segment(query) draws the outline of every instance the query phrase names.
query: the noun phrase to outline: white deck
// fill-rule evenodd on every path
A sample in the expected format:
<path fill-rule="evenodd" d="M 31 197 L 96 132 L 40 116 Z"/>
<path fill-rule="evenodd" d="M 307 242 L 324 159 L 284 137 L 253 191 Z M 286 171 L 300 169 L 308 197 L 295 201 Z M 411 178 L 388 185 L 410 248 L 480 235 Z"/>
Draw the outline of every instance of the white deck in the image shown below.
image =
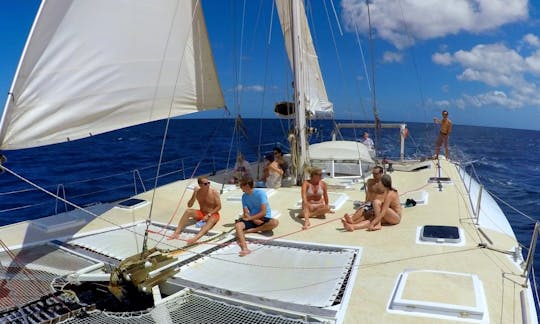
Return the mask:
<path fill-rule="evenodd" d="M 443 184 L 441 192 L 437 183 L 429 183 L 428 178 L 435 176 L 435 167 L 414 172 L 392 172 L 393 185 L 402 196 L 402 202 L 411 197 L 419 202 L 416 207 L 404 208 L 402 222 L 395 226 L 386 226 L 375 232 L 360 231 L 348 232 L 343 230 L 340 220 L 344 213 L 354 211 L 352 202 L 364 200 L 363 183 L 353 182 L 347 187 L 330 189 L 338 197 L 347 197 L 342 205 L 323 219 L 311 219 L 311 229 L 301 230 L 303 221 L 297 218 L 300 187 L 278 188 L 269 197 L 271 208 L 279 214 L 279 225 L 270 236 L 254 234 L 250 246 L 255 252 L 243 258 L 237 256 L 238 248 L 234 241 L 234 221 L 241 209 L 237 199 L 226 199 L 240 195 L 241 190 L 228 187 L 222 198 L 221 220 L 213 229 L 214 233 L 229 232 L 226 237 L 220 237 L 220 241 L 201 244 L 179 257 L 186 258 L 223 244 L 223 246 L 195 263 L 183 265 L 177 276 L 179 280 L 215 287 L 239 296 L 248 295 L 267 300 L 335 311 L 332 321 L 347 323 L 447 323 L 451 322 L 502 323 L 522 322 L 520 296 L 523 280 L 520 276 L 522 270 L 510 255 L 500 252 L 514 250 L 517 243 L 498 214 L 492 214 L 489 209 L 481 213 L 479 224 L 493 245 L 478 230 L 467 191 L 457 172 L 457 166 L 442 160 L 442 176 L 452 178 L 452 184 Z M 181 193 L 192 185 L 193 180 L 184 180 L 159 188 L 154 202 L 134 209 L 111 208 L 97 219 L 87 218 L 87 225 L 58 218 L 63 225 L 57 232 L 29 221 L 0 228 L 0 237 L 11 248 L 26 246 L 60 237 L 70 244 L 98 250 L 107 256 L 122 258 L 141 248 L 142 225 L 135 230 L 118 230 L 119 226 L 144 220 L 153 204 L 152 222 L 171 225 L 170 230 L 162 232 L 157 227 L 151 236 L 150 247 L 159 242 L 158 247 L 172 249 L 186 245 L 180 240 L 170 241 L 165 238 L 175 226 L 184 209 L 173 215 Z M 418 241 L 418 229 L 424 225 L 446 225 L 457 226 L 464 237 L 461 244 L 426 244 Z M 358 253 L 357 264 L 350 267 L 352 262 L 350 253 L 337 254 L 285 247 L 272 247 L 266 243 L 275 241 L 306 242 L 325 246 L 354 247 Z M 329 306 L 344 275 L 351 270 L 343 300 L 334 306 Z M 84 237 L 89 233 L 98 233 L 106 229 L 113 230 L 115 234 L 99 234 L 99 239 Z M 151 199 L 152 191 L 136 197 L 147 200 Z M 404 286 L 400 289 L 396 284 L 405 278 Z M 181 238 L 189 237 L 193 231 L 188 230 Z M 479 247 L 479 243 L 486 243 L 491 249 Z M 537 323 L 537 318 L 528 318 L 529 323 Z M 452 297 L 446 293 L 446 288 L 451 289 Z M 526 307 L 535 307 L 526 301 Z M 187 205 L 187 199 L 180 204 Z"/>

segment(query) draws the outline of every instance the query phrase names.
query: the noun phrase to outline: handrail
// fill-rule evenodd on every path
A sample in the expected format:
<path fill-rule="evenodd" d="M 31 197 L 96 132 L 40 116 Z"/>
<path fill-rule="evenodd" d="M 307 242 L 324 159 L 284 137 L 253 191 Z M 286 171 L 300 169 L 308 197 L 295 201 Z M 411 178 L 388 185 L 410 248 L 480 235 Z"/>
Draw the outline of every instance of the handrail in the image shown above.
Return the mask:
<path fill-rule="evenodd" d="M 523 274 L 521 275 L 526 278 L 525 279 L 524 283 L 522 286 L 526 288 L 528 287 L 528 275 L 532 266 L 536 247 L 536 243 L 537 241 L 540 228 L 540 222 L 537 221 L 535 224 L 534 230 L 532 238 L 525 263 L 524 270 Z"/>
<path fill-rule="evenodd" d="M 133 170 L 133 183 L 135 195 L 137 195 L 138 194 L 137 189 L 136 177 L 138 176 L 139 179 L 142 186 L 144 192 L 146 192 L 146 190 L 144 182 L 138 169 L 134 169 L 136 170 Z"/>
<path fill-rule="evenodd" d="M 340 129 L 345 129 L 368 128 L 400 128 L 400 160 L 403 161 L 405 154 L 405 135 L 406 123 L 384 123 L 380 124 L 372 123 L 337 123 L 335 126 L 335 131 L 332 132 L 332 140 L 336 140 L 336 133 L 340 133 Z"/>
<path fill-rule="evenodd" d="M 482 194 L 484 187 L 483 185 L 480 185 L 477 200 L 477 204 L 475 213 L 476 219 L 476 225 L 480 224 L 479 223 L 479 221 L 481 205 Z"/>
<path fill-rule="evenodd" d="M 65 201 L 66 199 L 66 195 L 65 188 L 63 184 L 58 184 L 57 186 L 57 190 L 56 195 L 59 196 L 60 196 L 60 191 L 62 191 L 62 196 L 61 196 Z M 56 198 L 55 203 L 55 214 L 58 214 L 58 201 Z M 68 210 L 67 204 L 64 202 L 65 208 L 66 213 Z"/>

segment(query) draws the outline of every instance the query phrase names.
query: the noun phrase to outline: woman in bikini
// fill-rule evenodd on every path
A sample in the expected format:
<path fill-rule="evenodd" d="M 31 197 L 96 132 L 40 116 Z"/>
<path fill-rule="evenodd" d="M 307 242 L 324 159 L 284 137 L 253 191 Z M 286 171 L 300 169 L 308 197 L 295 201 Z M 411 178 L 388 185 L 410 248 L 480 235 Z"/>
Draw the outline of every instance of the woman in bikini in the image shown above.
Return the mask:
<path fill-rule="evenodd" d="M 322 169 L 314 167 L 309 171 L 311 179 L 304 181 L 302 187 L 302 215 L 304 219 L 304 224 L 303 229 L 307 229 L 310 225 L 309 217 L 323 217 L 327 213 L 332 213 L 330 208 L 326 183 L 322 179 Z"/>

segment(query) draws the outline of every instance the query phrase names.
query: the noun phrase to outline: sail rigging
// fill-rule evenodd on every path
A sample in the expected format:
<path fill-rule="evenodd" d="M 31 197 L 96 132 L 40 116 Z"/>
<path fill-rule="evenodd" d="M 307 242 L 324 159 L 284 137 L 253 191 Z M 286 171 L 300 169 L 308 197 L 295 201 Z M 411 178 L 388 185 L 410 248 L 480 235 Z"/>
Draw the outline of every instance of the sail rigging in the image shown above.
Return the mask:
<path fill-rule="evenodd" d="M 130 126 L 213 108 L 225 107 L 225 103 L 213 59 L 201 6 L 197 0 L 185 1 L 165 0 L 158 3 L 146 2 L 97 0 L 92 2 L 78 1 L 43 1 L 24 50 L 5 107 L 0 125 L 0 149 L 18 149 L 46 145 L 73 140 Z M 129 15 L 117 15 L 118 12 L 129 12 Z"/>
<path fill-rule="evenodd" d="M 295 136 L 289 138 L 291 143 L 294 174 L 298 182 L 302 181 L 303 174 L 302 170 L 304 166 L 309 165 L 306 119 L 312 118 L 333 117 L 333 105 L 328 99 L 325 87 L 306 16 L 303 1 L 276 0 L 277 8 L 287 53 L 294 76 L 294 103 L 293 107 L 295 114 Z"/>

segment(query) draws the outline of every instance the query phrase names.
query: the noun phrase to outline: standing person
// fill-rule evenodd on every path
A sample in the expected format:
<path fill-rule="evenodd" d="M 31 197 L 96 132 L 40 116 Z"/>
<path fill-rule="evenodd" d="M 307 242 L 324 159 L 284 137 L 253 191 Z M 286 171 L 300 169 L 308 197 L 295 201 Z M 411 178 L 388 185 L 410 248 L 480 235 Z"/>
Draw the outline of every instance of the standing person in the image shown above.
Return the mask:
<path fill-rule="evenodd" d="M 392 183 L 390 175 L 386 174 L 381 177 L 381 183 L 384 187 L 385 192 L 381 197 L 381 199 L 377 198 L 373 201 L 373 209 L 374 213 L 372 217 L 368 217 L 356 224 L 351 224 L 344 222 L 342 223 L 347 231 L 352 231 L 360 229 L 366 229 L 369 231 L 374 231 L 382 229 L 382 224 L 387 225 L 395 225 L 400 223 L 401 219 L 402 206 L 399 197 L 398 191 L 392 187 Z"/>
<path fill-rule="evenodd" d="M 219 221 L 220 217 L 219 212 L 221 208 L 221 202 L 219 194 L 217 190 L 211 188 L 209 179 L 201 175 L 197 180 L 198 186 L 194 188 L 192 196 L 188 202 L 188 209 L 186 210 L 181 218 L 175 231 L 168 239 L 177 239 L 180 233 L 185 227 L 189 220 L 194 220 L 204 223 L 199 232 L 192 238 L 186 241 L 189 244 L 193 244 L 213 227 Z M 199 205 L 199 210 L 191 208 L 194 203 L 196 199 Z"/>
<path fill-rule="evenodd" d="M 242 196 L 242 201 L 243 213 L 241 218 L 236 222 L 235 226 L 238 243 L 241 249 L 239 256 L 243 257 L 252 252 L 248 249 L 245 237 L 245 233 L 252 233 L 269 231 L 278 226 L 279 222 L 278 220 L 272 218 L 271 211 L 266 193 L 260 189 L 254 189 L 254 183 L 252 178 L 244 178 L 240 180 L 240 187 L 244 193 Z"/>
<path fill-rule="evenodd" d="M 369 136 L 369 134 L 366 130 L 363 135 L 363 140 L 360 142 L 367 146 L 370 151 L 371 151 L 375 150 L 375 146 L 373 141 Z"/>
<path fill-rule="evenodd" d="M 381 179 L 384 171 L 382 166 L 375 166 L 372 170 L 372 175 L 373 177 L 367 180 L 367 189 L 365 202 L 364 202 L 362 207 L 358 209 L 355 213 L 351 215 L 346 213 L 342 219 L 342 223 L 355 224 L 366 219 L 374 216 L 373 205 L 373 201 L 376 199 L 383 200 L 385 191 L 384 187 L 381 182 Z"/>
<path fill-rule="evenodd" d="M 329 201 L 326 183 L 322 179 L 322 168 L 314 167 L 308 170 L 310 174 L 310 179 L 305 181 L 302 185 L 302 215 L 304 219 L 304 224 L 303 229 L 307 229 L 310 225 L 309 217 L 319 217 L 323 216 L 327 213 L 332 213 L 329 205 Z"/>
<path fill-rule="evenodd" d="M 440 124 L 440 131 L 435 144 L 436 144 L 435 155 L 434 159 L 438 159 L 439 154 L 441 145 L 444 144 L 445 148 L 445 156 L 448 161 L 449 157 L 449 153 L 448 142 L 449 136 L 452 130 L 452 121 L 448 118 L 448 114 L 449 114 L 447 110 L 442 110 L 442 120 L 440 120 L 435 117 L 433 119 L 436 124 Z"/>

